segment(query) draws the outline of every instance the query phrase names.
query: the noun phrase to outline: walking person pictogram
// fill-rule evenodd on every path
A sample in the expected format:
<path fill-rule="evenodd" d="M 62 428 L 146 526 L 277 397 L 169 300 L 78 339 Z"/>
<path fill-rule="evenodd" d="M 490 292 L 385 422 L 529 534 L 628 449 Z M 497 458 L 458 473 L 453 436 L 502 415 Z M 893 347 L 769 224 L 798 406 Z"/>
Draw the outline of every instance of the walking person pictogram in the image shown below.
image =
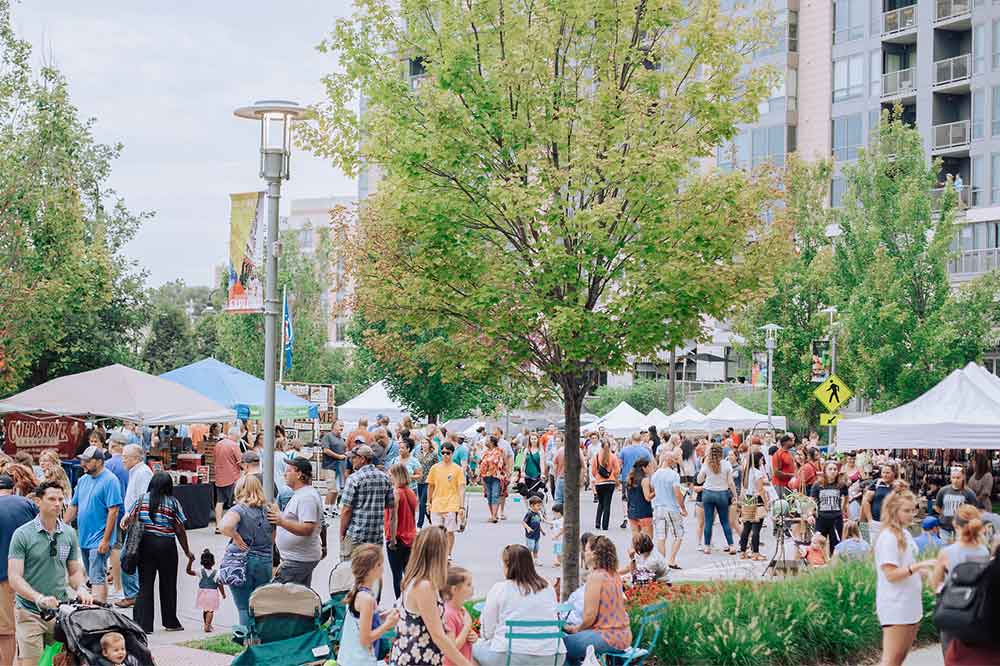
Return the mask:
<path fill-rule="evenodd" d="M 838 404 L 841 402 L 839 394 L 840 389 L 838 384 L 835 382 L 831 382 L 827 390 L 829 391 L 829 402 L 833 404 Z"/>

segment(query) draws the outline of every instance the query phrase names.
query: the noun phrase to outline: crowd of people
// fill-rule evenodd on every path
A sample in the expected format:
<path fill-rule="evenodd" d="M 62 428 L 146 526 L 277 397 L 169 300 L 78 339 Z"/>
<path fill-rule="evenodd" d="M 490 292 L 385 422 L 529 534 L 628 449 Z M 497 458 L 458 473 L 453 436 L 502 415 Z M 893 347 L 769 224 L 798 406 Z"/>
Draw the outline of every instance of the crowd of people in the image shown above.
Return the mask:
<path fill-rule="evenodd" d="M 964 562 L 986 560 L 997 523 L 977 458 L 970 489 L 964 466 L 951 469 L 950 484 L 919 500 L 908 488 L 888 455 L 823 455 L 815 435 L 799 444 L 793 434 L 748 436 L 732 431 L 713 439 L 660 434 L 653 427 L 620 440 L 599 429 L 583 433 L 580 444 L 583 490 L 596 504 L 594 531 L 582 535 L 581 586 L 559 607 L 557 585 L 540 576 L 543 536 L 552 543 L 551 563 L 558 566 L 563 551 L 566 441 L 554 425 L 508 438 L 500 428 L 462 435 L 431 424 L 418 429 L 407 419 L 393 426 L 382 417 L 349 430 L 340 422 L 319 441 L 324 495 L 313 484 L 314 465 L 295 441 L 276 431 L 274 503 L 267 501 L 261 469 L 262 442 L 239 424 L 215 433 L 216 529 L 230 541 L 220 554 L 205 549 L 197 560 L 188 543 L 183 507 L 174 497 L 171 475 L 151 470 L 142 438 L 125 428 L 110 433 L 94 430 L 79 457 L 84 474 L 72 489 L 55 453 L 0 458 L 0 544 L 9 551 L 0 585 L 0 663 L 34 664 L 52 635 L 53 621 L 46 611 L 75 596 L 83 602 L 112 600 L 148 633 L 155 631 L 154 596 L 159 593 L 160 623 L 165 631 L 182 630 L 177 611 L 178 574 L 198 577 L 196 605 L 208 632 L 223 599 L 231 599 L 242 625 L 248 622 L 252 591 L 272 581 L 312 586 L 314 569 L 327 555 L 327 528 L 339 529 L 339 561 L 349 562 L 355 578 L 338 655 L 339 664 L 411 663 L 506 664 L 507 620 L 564 621 L 560 640 L 514 640 L 512 664 L 549 663 L 562 654 L 569 665 L 581 663 L 589 646 L 599 653 L 625 649 L 631 640 L 623 586 L 669 581 L 671 570 L 681 570 L 680 553 L 692 517 L 697 548 L 712 554 L 715 522 L 720 525 L 724 554 L 763 561 L 762 541 L 785 532 L 803 566 L 824 566 L 832 559 L 874 558 L 878 574 L 877 614 L 885 632 L 883 664 L 900 664 L 913 641 L 921 613 L 920 576 L 939 589 L 950 570 Z M 523 542 L 508 545 L 501 554 L 502 581 L 489 588 L 477 634 L 463 605 L 473 592 L 472 574 L 453 562 L 455 538 L 468 521 L 467 487 L 480 484 L 490 524 L 508 520 L 510 496 L 521 497 Z M 608 535 L 617 490 L 631 546 L 623 558 Z M 383 560 L 388 562 L 396 606 L 380 612 Z M 788 518 L 765 535 L 762 528 L 769 516 L 788 512 Z M 380 637 L 395 630 L 391 654 L 379 654 Z M 927 514 L 915 539 L 908 530 L 918 512 Z M 946 649 L 961 650 L 961 642 L 942 636 Z"/>

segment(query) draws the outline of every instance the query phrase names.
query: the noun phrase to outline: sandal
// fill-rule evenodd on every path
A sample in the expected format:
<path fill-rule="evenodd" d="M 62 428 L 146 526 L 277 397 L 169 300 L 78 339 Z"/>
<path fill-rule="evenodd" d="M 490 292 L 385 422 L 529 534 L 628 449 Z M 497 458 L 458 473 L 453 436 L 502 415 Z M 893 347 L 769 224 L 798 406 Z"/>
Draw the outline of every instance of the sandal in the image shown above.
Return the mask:
<path fill-rule="evenodd" d="M 741 551 L 739 555 L 740 555 L 740 559 L 745 560 L 750 558 L 750 555 L 745 551 Z"/>

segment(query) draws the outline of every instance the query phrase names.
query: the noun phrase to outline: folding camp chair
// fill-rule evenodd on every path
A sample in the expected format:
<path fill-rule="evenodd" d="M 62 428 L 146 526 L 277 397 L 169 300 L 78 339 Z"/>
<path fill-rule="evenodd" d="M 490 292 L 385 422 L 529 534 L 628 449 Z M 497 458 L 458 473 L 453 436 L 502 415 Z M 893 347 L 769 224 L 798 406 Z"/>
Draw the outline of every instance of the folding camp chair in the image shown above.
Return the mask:
<path fill-rule="evenodd" d="M 564 652 L 559 650 L 564 634 L 563 630 L 564 620 L 506 620 L 507 630 L 507 653 L 506 666 L 510 666 L 511 656 L 513 652 L 513 640 L 551 640 L 556 642 L 553 660 L 553 666 L 557 666 L 564 656 Z M 517 631 L 520 629 L 535 629 L 539 631 Z"/>

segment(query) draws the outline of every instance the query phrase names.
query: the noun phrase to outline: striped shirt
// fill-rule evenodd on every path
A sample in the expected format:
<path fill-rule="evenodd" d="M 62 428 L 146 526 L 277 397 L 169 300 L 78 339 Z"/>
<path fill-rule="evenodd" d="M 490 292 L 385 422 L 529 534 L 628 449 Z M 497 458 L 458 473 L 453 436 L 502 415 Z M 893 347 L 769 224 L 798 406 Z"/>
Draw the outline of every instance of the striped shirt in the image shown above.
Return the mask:
<path fill-rule="evenodd" d="M 165 496 L 161 498 L 161 502 L 156 514 L 151 517 L 149 507 L 150 495 L 146 492 L 133 506 L 130 512 L 130 517 L 137 512 L 137 518 L 143 525 L 144 533 L 156 536 L 173 538 L 175 536 L 174 529 L 176 523 L 183 525 L 186 519 L 180 503 L 173 496 Z"/>

